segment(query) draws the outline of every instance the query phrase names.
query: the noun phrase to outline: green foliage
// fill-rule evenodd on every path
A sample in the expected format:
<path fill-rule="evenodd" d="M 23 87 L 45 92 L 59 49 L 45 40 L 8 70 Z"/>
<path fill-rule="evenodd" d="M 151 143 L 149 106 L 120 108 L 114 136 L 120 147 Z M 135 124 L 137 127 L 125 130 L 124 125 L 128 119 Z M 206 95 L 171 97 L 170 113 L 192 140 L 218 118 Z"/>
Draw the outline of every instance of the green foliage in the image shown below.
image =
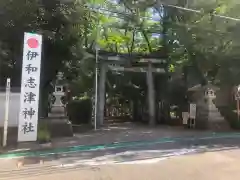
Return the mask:
<path fill-rule="evenodd" d="M 124 3 L 116 4 L 117 3 L 109 1 L 105 1 L 101 3 L 97 3 L 97 6 L 101 7 L 105 13 L 98 13 L 98 18 L 99 22 L 96 28 L 94 28 L 93 35 L 98 39 L 97 41 L 100 47 L 110 51 L 125 53 L 142 52 L 150 52 L 153 50 L 158 50 L 161 45 L 159 38 L 155 38 L 151 37 L 153 32 L 158 33 L 161 31 L 161 27 L 160 23 L 151 20 L 151 15 L 147 8 L 143 9 L 139 7 L 135 6 L 128 6 Z"/>
<path fill-rule="evenodd" d="M 42 34 L 44 39 L 43 44 L 43 55 L 42 59 L 43 63 L 42 84 L 44 86 L 46 82 L 54 78 L 56 74 L 57 70 L 61 69 L 64 61 L 72 60 L 72 54 L 71 49 L 76 43 L 81 35 L 72 28 L 75 23 L 80 21 L 85 18 L 83 15 L 77 18 L 75 18 L 85 11 L 82 7 L 81 11 L 77 11 L 77 7 L 72 4 L 65 5 L 56 0 L 50 1 L 42 0 L 44 1 L 30 0 L 26 1 L 24 0 L 12 1 L 4 0 L 0 2 L 0 10 L 1 12 L 0 21 L 2 25 L 0 29 L 1 35 L 0 40 L 0 44 L 5 45 L 0 48 L 1 51 L 0 56 L 4 56 L 4 58 L 0 57 L 1 69 L 9 69 L 2 75 L 5 77 L 10 77 L 15 78 L 13 82 L 15 86 L 20 84 L 20 79 L 22 52 L 22 41 L 24 32 L 34 32 Z"/>
<path fill-rule="evenodd" d="M 240 73 L 239 52 L 239 32 L 240 26 L 238 21 L 215 16 L 212 14 L 217 14 L 237 18 L 240 6 L 237 0 L 223 0 L 217 1 L 213 0 L 207 1 L 203 0 L 191 1 L 176 1 L 177 6 L 200 10 L 199 13 L 171 7 L 167 6 L 153 8 L 154 1 L 144 1 L 122 0 L 118 2 L 103 0 L 86 0 L 65 4 L 55 0 L 45 0 L 41 1 L 35 0 L 17 0 L 13 1 L 5 0 L 1 0 L 0 5 L 0 21 L 2 26 L 0 30 L 1 35 L 0 40 L 0 62 L 1 64 L 0 77 L 12 77 L 17 79 L 14 85 L 20 85 L 20 80 L 22 52 L 22 40 L 24 31 L 41 33 L 44 36 L 42 77 L 41 79 L 42 89 L 45 89 L 45 85 L 54 78 L 58 70 L 63 71 L 65 76 L 71 83 L 74 95 L 78 95 L 85 92 L 93 93 L 95 57 L 87 53 L 86 50 L 93 49 L 96 44 L 102 49 L 113 52 L 132 54 L 133 53 L 149 53 L 163 49 L 167 49 L 168 54 L 169 72 L 173 73 L 187 66 L 193 66 L 196 73 L 208 80 L 213 80 L 218 81 L 223 84 L 235 84 L 240 83 L 239 78 Z M 144 99 L 144 93 L 146 89 L 145 76 L 136 74 L 127 79 L 123 74 L 117 75 L 109 73 L 107 81 L 107 88 L 110 94 L 118 93 L 119 97 L 139 99 Z M 160 18 L 159 22 L 151 20 L 154 8 Z M 163 35 L 151 36 L 154 34 L 161 34 Z"/>
<path fill-rule="evenodd" d="M 157 51 L 162 48 L 162 38 L 157 36 L 152 37 L 152 33 L 159 34 L 162 30 L 161 23 L 151 20 L 151 14 L 148 8 L 141 8 L 133 6 L 127 8 L 124 3 L 118 4 L 112 1 L 102 1 L 85 1 L 93 7 L 99 7 L 102 9 L 99 13 L 97 8 L 88 12 L 88 17 L 83 29 L 79 28 L 83 34 L 81 42 L 72 48 L 75 58 L 69 62 L 67 66 L 65 66 L 65 73 L 71 80 L 71 86 L 75 95 L 78 95 L 84 92 L 93 93 L 95 57 L 82 52 L 86 49 L 94 48 L 96 44 L 102 49 L 112 52 L 124 53 L 128 54 L 137 53 L 148 53 L 153 51 Z M 111 94 L 117 93 L 119 96 L 123 96 L 127 98 L 138 96 L 135 94 L 140 94 L 136 86 L 140 86 L 140 91 L 146 87 L 144 87 L 145 81 L 145 76 L 134 75 L 130 74 L 131 78 L 121 77 L 116 77 L 116 74 L 109 73 L 107 81 L 107 85 L 108 93 Z M 127 89 L 132 93 L 118 93 L 126 89 L 125 83 L 127 85 Z M 121 78 L 121 80 L 117 80 L 117 78 Z M 85 47 L 81 49 L 82 45 Z"/>
<path fill-rule="evenodd" d="M 175 72 L 175 66 L 172 64 L 170 64 L 168 70 L 170 72 Z"/>
<path fill-rule="evenodd" d="M 86 97 L 82 97 L 75 100 L 70 101 L 67 107 L 68 115 L 69 119 L 72 123 L 73 124 L 86 124 L 90 123 L 92 110 L 92 103 L 90 98 Z"/>
<path fill-rule="evenodd" d="M 199 13 L 176 8 L 164 7 L 168 15 L 166 20 L 168 28 L 168 37 L 171 42 L 169 47 L 171 52 L 170 55 L 172 63 L 179 66 L 192 65 L 208 80 L 213 80 L 223 83 L 231 81 L 234 85 L 237 81 L 234 77 L 239 73 L 237 69 L 239 69 L 238 61 L 239 53 L 239 37 L 238 31 L 240 27 L 239 20 L 233 18 L 238 18 L 238 14 L 240 7 L 239 3 L 235 0 L 227 0 L 215 1 L 211 0 L 209 1 L 199 0 L 197 1 L 188 1 L 188 4 L 180 4 L 180 0 L 178 6 L 186 6 L 191 9 L 201 10 Z M 226 76 L 226 71 L 229 74 Z M 217 16 L 218 14 L 224 16 Z"/>

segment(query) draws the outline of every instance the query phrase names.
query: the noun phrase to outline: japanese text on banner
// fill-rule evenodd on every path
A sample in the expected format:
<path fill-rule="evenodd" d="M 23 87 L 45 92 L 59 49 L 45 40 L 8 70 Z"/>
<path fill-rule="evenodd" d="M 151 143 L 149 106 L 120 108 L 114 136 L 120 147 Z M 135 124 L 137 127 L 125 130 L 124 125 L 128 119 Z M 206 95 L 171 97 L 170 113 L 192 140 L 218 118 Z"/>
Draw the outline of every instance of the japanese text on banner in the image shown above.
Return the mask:
<path fill-rule="evenodd" d="M 21 101 L 19 118 L 18 137 L 18 141 L 36 141 L 37 135 L 38 113 L 39 90 L 40 73 L 41 61 L 41 52 L 42 36 L 37 34 L 25 33 L 24 42 L 22 73 Z"/>

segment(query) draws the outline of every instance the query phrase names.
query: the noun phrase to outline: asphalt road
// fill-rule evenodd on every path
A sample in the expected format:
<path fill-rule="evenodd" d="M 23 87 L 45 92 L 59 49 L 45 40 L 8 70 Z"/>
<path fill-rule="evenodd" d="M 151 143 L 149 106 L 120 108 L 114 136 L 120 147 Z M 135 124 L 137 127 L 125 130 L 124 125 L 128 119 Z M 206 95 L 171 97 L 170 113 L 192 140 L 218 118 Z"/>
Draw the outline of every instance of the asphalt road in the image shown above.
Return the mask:
<path fill-rule="evenodd" d="M 10 94 L 10 98 L 9 115 L 9 126 L 13 127 L 17 127 L 18 125 L 18 120 L 20 105 L 20 93 L 12 93 Z M 0 93 L 0 127 L 3 126 L 4 122 L 5 112 L 5 93 L 1 92 Z"/>
<path fill-rule="evenodd" d="M 184 140 L 180 140 L 176 142 L 170 143 L 151 144 L 151 143 L 141 146 L 120 148 L 103 150 L 97 151 L 90 151 L 75 153 L 65 154 L 61 154 L 50 157 L 51 161 L 47 157 L 45 162 L 50 162 L 56 165 L 56 167 L 68 167 L 91 166 L 107 165 L 120 164 L 137 164 L 152 163 L 157 162 L 163 160 L 167 158 L 179 156 L 183 155 L 196 154 L 210 152 L 227 150 L 234 149 L 238 149 L 240 145 L 240 137 L 233 138 L 225 138 L 207 139 Z"/>
<path fill-rule="evenodd" d="M 55 170 L 51 169 L 45 170 L 45 174 L 41 175 L 42 170 L 38 171 L 38 175 L 28 174 L 28 178 L 16 178 L 19 180 L 21 179 L 26 180 L 26 179 L 31 180 L 51 179 L 66 180 L 66 179 L 73 180 L 124 180 L 170 180 L 215 180 L 238 180 L 240 176 L 240 163 L 238 159 L 240 158 L 240 152 L 240 149 L 231 150 L 208 152 L 182 156 L 178 156 L 173 158 L 169 158 L 154 163 L 136 164 L 128 164 L 108 165 L 96 166 L 62 167 Z"/>
<path fill-rule="evenodd" d="M 71 172 L 73 173 L 82 170 L 91 172 L 93 168 L 116 167 L 122 166 L 124 167 L 129 166 L 138 167 L 139 165 L 148 167 L 151 166 L 156 166 L 164 162 L 178 157 L 197 156 L 208 153 L 219 153 L 229 151 L 239 151 L 240 141 L 240 137 L 222 138 L 200 138 L 189 140 L 181 140 L 173 142 L 169 142 L 158 144 L 154 144 L 148 143 L 148 145 L 111 149 L 92 151 L 86 151 L 75 153 L 65 153 L 52 155 L 45 157 L 32 157 L 23 159 L 7 160 L 1 159 L 0 165 L 0 180 L 5 179 L 10 179 L 31 178 L 34 176 L 44 176 L 62 173 L 63 174 Z M 17 162 L 22 162 L 22 168 L 13 170 L 7 168 L 7 163 L 17 164 Z"/>
<path fill-rule="evenodd" d="M 27 158 L 21 161 L 24 165 L 18 169 L 4 169 L 10 161 L 2 160 L 0 161 L 6 165 L 4 166 L 0 165 L 0 180 L 5 179 L 34 179 L 38 180 L 43 178 L 48 179 L 54 177 L 58 177 L 63 180 L 67 176 L 72 178 L 69 179 L 107 180 L 109 179 L 99 178 L 108 175 L 113 179 L 119 179 L 119 175 L 124 175 L 124 179 L 132 179 L 131 175 L 132 171 L 127 171 L 131 168 L 135 169 L 134 179 L 146 179 L 147 168 L 152 170 L 156 175 L 149 179 L 157 179 L 157 176 L 172 177 L 169 179 L 175 179 L 185 171 L 187 171 L 192 168 L 193 175 L 197 165 L 201 169 L 207 168 L 211 173 L 209 177 L 213 175 L 210 169 L 214 168 L 219 171 L 220 165 L 224 165 L 223 168 L 228 168 L 234 166 L 227 163 L 236 163 L 235 160 L 239 159 L 240 155 L 239 156 L 240 137 L 236 137 L 234 138 L 226 138 L 185 140 L 171 143 L 150 144 L 143 146 L 124 148 L 110 149 L 98 151 L 89 151 L 74 153 L 69 153 L 55 155 L 44 157 Z M 190 179 L 208 179 L 206 172 L 203 172 L 202 177 L 198 176 Z M 188 158 L 189 157 L 196 157 L 202 164 Z M 189 179 L 189 172 L 185 172 L 184 179 Z M 183 159 L 179 162 L 171 164 L 171 162 L 180 158 Z M 163 166 L 161 172 L 157 167 L 161 166 L 164 164 L 168 164 L 168 166 Z M 174 166 L 179 172 L 173 172 L 171 166 Z M 118 174 L 118 171 L 123 168 L 124 169 L 123 174 Z M 214 167 L 207 167 L 212 163 L 217 165 Z M 13 163 L 17 164 L 18 159 Z M 107 167 L 108 171 L 106 173 L 105 171 Z M 201 157 L 205 157 L 204 161 Z M 88 176 L 82 175 L 84 174 L 88 174 Z M 232 177 L 229 179 L 237 179 Z M 165 172 L 165 167 L 168 167 Z M 168 178 L 161 178 L 167 180 Z M 186 166 L 184 163 L 186 160 Z M 199 169 L 196 170 L 198 173 Z"/>

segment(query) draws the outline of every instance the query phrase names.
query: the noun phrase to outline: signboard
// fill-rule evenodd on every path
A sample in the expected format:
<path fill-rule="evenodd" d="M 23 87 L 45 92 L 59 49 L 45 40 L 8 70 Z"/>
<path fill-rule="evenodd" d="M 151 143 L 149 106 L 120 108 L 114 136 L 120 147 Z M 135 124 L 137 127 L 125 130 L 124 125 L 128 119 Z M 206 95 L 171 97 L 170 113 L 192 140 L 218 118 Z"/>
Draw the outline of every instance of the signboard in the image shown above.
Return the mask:
<path fill-rule="evenodd" d="M 236 91 L 235 94 L 235 100 L 240 100 L 240 86 L 238 86 Z"/>
<path fill-rule="evenodd" d="M 22 65 L 22 82 L 21 87 L 20 108 L 18 128 L 18 141 L 21 142 L 32 141 L 36 141 L 37 139 L 38 112 L 39 100 L 39 93 L 41 62 L 42 40 L 42 36 L 37 34 L 25 33 L 24 36 L 23 62 Z"/>
<path fill-rule="evenodd" d="M 190 104 L 190 109 L 189 118 L 191 119 L 195 119 L 196 117 L 196 104 Z"/>
<path fill-rule="evenodd" d="M 237 100 L 235 101 L 240 100 L 240 95 L 239 94 L 235 94 L 235 100 Z"/>

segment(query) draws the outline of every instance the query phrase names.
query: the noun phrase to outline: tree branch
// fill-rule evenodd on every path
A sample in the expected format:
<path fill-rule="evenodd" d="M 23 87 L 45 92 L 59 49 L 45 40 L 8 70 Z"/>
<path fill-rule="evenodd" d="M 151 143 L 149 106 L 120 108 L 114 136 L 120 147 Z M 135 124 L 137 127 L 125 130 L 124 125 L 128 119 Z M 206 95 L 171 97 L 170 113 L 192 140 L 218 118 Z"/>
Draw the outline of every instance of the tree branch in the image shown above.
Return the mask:
<path fill-rule="evenodd" d="M 141 31 L 143 35 L 145 40 L 146 40 L 149 52 L 152 52 L 152 48 L 148 37 L 146 32 L 143 28 Z"/>
<path fill-rule="evenodd" d="M 135 42 L 135 32 L 136 34 L 135 29 L 132 33 L 132 41 L 130 51 L 132 53 L 134 48 Z"/>

